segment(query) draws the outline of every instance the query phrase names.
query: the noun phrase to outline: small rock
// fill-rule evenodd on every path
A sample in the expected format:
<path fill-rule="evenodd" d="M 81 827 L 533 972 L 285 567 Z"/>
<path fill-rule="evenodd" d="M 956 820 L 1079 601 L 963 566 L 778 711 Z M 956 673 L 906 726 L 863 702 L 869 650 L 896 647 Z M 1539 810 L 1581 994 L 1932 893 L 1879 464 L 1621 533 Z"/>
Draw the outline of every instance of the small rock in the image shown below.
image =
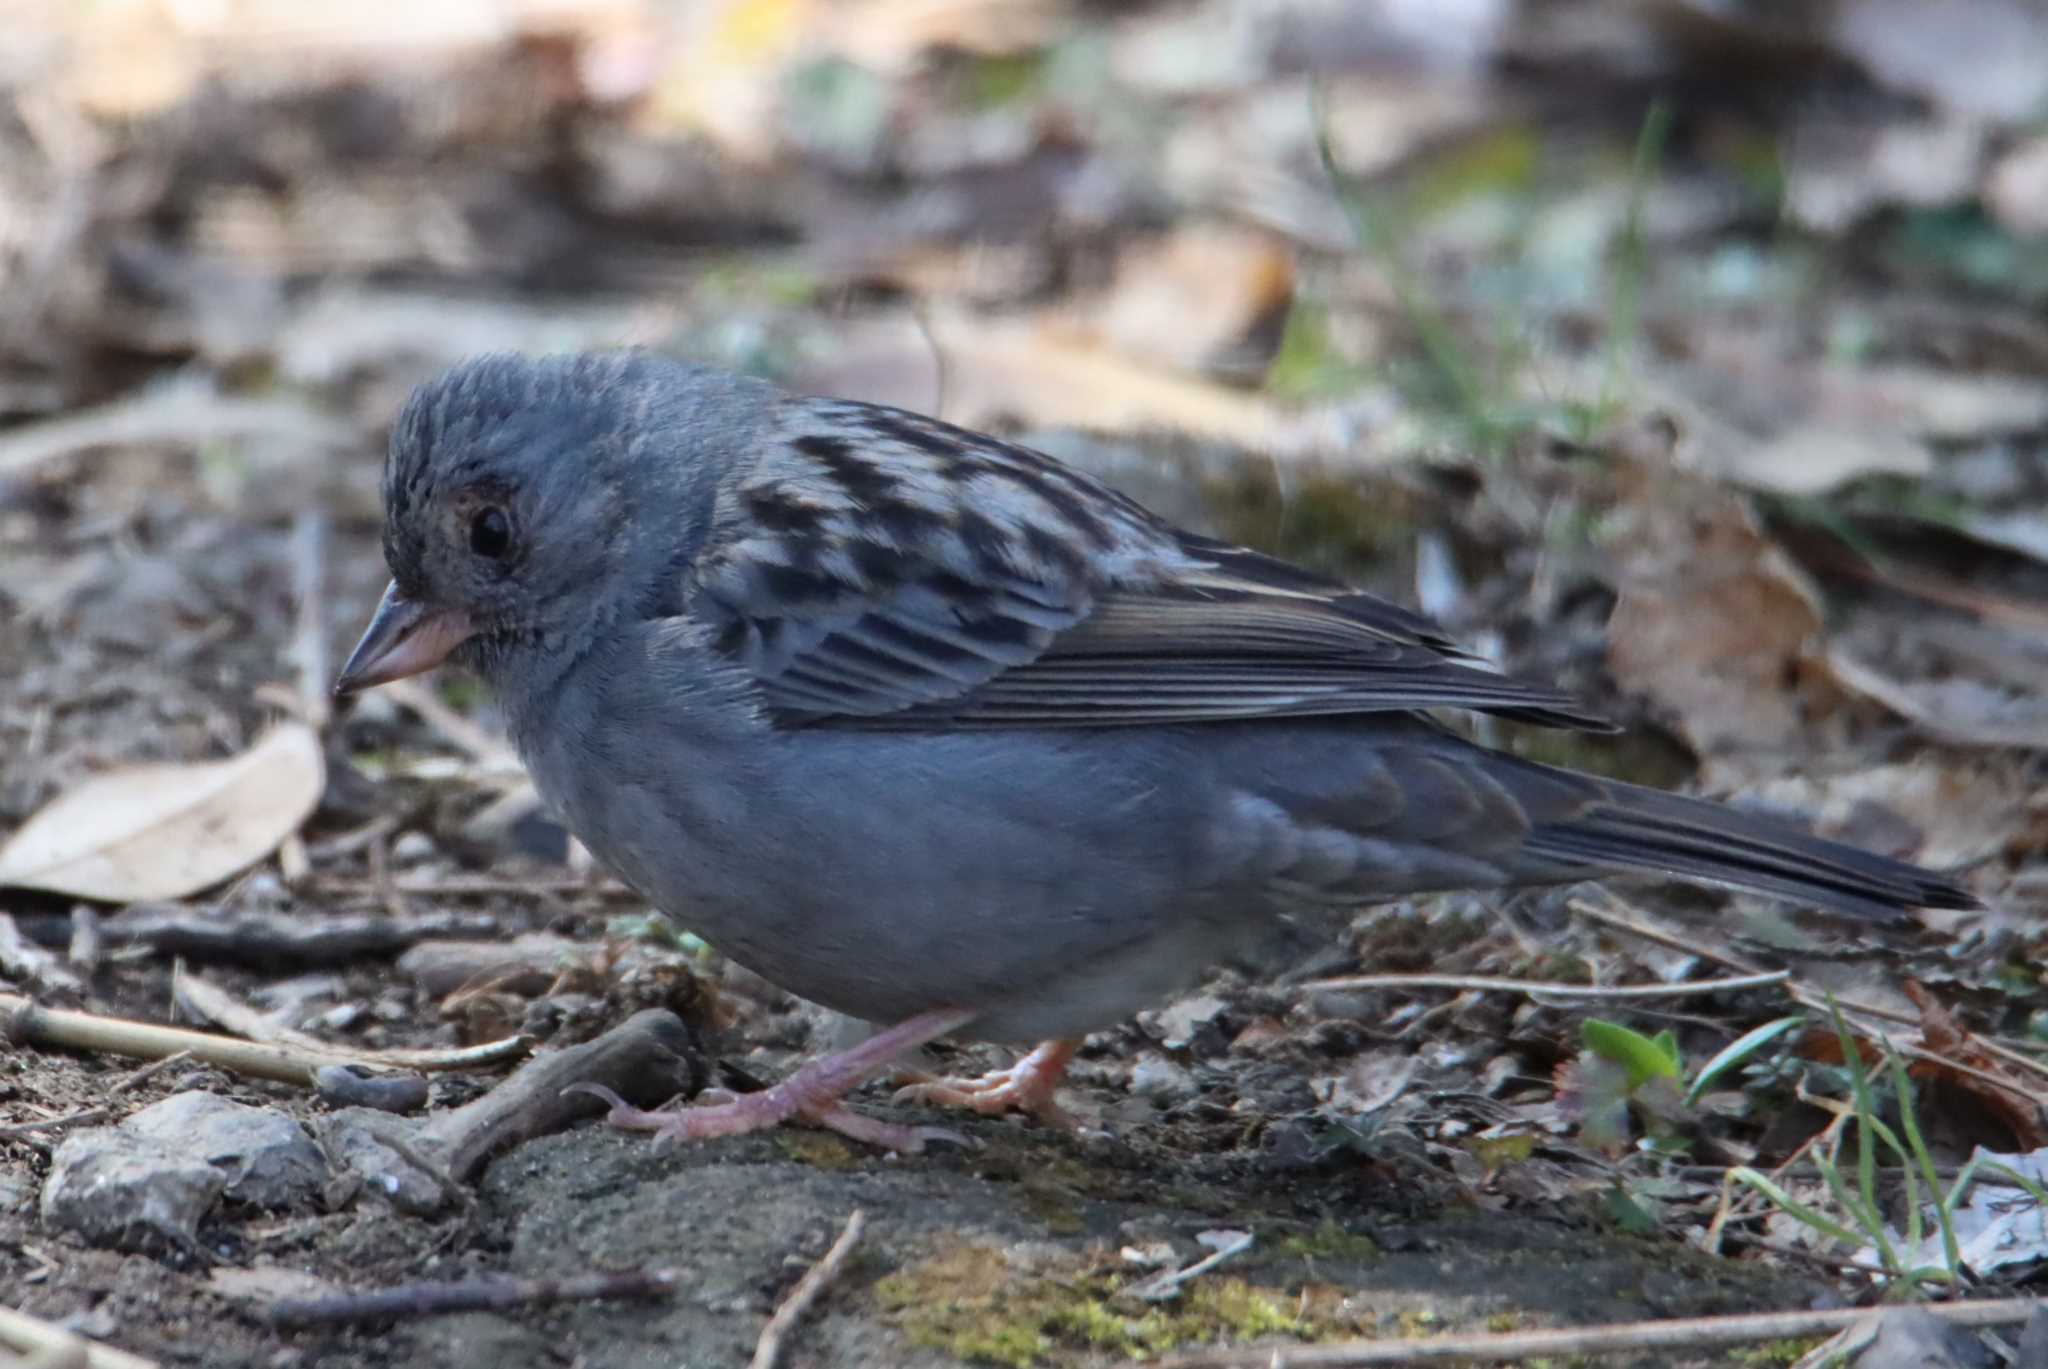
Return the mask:
<path fill-rule="evenodd" d="M 198 1223 L 224 1192 L 228 1180 L 214 1167 L 179 1147 L 112 1128 L 95 1128 L 74 1133 L 57 1148 L 42 1192 L 41 1211 L 46 1226 L 77 1232 L 92 1244 L 142 1251 L 191 1250 L 196 1247 Z"/>
<path fill-rule="evenodd" d="M 290 891 L 275 872 L 260 869 L 245 877 L 238 887 L 238 894 L 242 902 L 251 909 L 268 910 L 281 910 L 293 901 Z"/>
<path fill-rule="evenodd" d="M 327 1179 L 327 1164 L 320 1150 L 296 1121 L 280 1111 L 237 1103 L 206 1092 L 190 1091 L 176 1094 L 129 1117 L 118 1128 L 126 1134 L 176 1147 L 181 1154 L 201 1158 L 224 1176 L 226 1196 L 235 1201 L 270 1208 L 288 1207 L 315 1197 Z"/>
<path fill-rule="evenodd" d="M 427 1105 L 431 1088 L 424 1076 L 365 1070 L 351 1065 L 332 1064 L 320 1067 L 314 1074 L 316 1088 L 322 1100 L 335 1107 L 365 1107 L 392 1113 L 412 1112 Z"/>
<path fill-rule="evenodd" d="M 546 1369 L 561 1362 L 555 1347 L 546 1337 L 494 1313 L 476 1312 L 439 1317 L 407 1332 L 409 1350 L 401 1363 L 489 1365 L 496 1369 Z"/>
<path fill-rule="evenodd" d="M 1856 1369 L 1994 1369 L 1999 1362 L 1977 1336 L 1922 1308 L 1898 1307 L 1877 1314 L 1878 1324 L 1875 1339 L 1852 1361 Z"/>
<path fill-rule="evenodd" d="M 380 1139 L 384 1127 L 396 1127 L 402 1134 L 405 1125 L 383 1113 L 368 1108 L 350 1108 L 328 1116 L 321 1130 L 329 1151 L 339 1163 L 361 1177 L 367 1190 L 389 1201 L 398 1211 L 411 1215 L 432 1215 L 453 1199 L 439 1181 Z"/>
<path fill-rule="evenodd" d="M 407 831 L 397 837 L 390 847 L 389 855 L 393 862 L 399 864 L 416 864 L 433 858 L 437 853 L 437 846 L 431 837 L 420 831 Z"/>
<path fill-rule="evenodd" d="M 36 1196 L 36 1186 L 31 1176 L 24 1171 L 0 1171 L 0 1212 L 12 1212 L 29 1208 Z"/>
<path fill-rule="evenodd" d="M 1130 1091 L 1135 1095 L 1163 1105 L 1184 1101 L 1197 1095 L 1198 1087 L 1190 1070 L 1158 1055 L 1147 1052 L 1136 1061 L 1131 1070 Z"/>
<path fill-rule="evenodd" d="M 1195 995 L 1178 1000 L 1150 1015 L 1150 1025 L 1156 1030 L 1160 1044 L 1169 1050 L 1183 1050 L 1200 1043 L 1205 1048 L 1201 1053 L 1212 1053 L 1223 1046 L 1224 1038 L 1217 1020 L 1229 1006 L 1224 999 L 1211 995 Z"/>

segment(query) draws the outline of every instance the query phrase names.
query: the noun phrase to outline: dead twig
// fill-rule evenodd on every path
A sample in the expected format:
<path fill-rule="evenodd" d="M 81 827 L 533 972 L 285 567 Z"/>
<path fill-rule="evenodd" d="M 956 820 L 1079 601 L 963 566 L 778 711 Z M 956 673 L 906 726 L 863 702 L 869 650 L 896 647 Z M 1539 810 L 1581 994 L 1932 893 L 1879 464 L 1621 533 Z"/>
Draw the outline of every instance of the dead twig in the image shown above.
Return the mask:
<path fill-rule="evenodd" d="M 361 441 L 353 426 L 323 415 L 309 405 L 288 399 L 257 399 L 223 396 L 204 383 L 187 381 L 163 385 L 94 408 L 10 429 L 0 441 L 0 476 L 18 477 L 43 462 L 94 449 L 146 445 L 195 447 L 218 441 L 245 441 L 267 447 L 348 451 Z"/>
<path fill-rule="evenodd" d="M 0 1126 L 0 1140 L 18 1139 L 45 1130 L 68 1127 L 102 1120 L 109 1114 L 105 1106 L 95 1106 L 77 1112 L 40 1120 Z"/>
<path fill-rule="evenodd" d="M 457 1069 L 504 1060 L 527 1050 L 525 1038 L 512 1038 L 463 1051 L 361 1053 L 326 1047 L 316 1053 L 300 1046 L 284 1046 L 70 1010 L 46 1008 L 20 995 L 0 993 L 0 1037 L 12 1043 L 153 1060 L 185 1053 L 195 1059 L 238 1074 L 312 1087 L 319 1069 L 330 1064 L 401 1064 L 420 1069 Z M 385 1059 L 392 1053 L 406 1057 L 403 1062 Z"/>
<path fill-rule="evenodd" d="M 1184 1268 L 1167 1270 L 1124 1290 L 1122 1295 L 1141 1302 L 1156 1303 L 1170 1300 L 1178 1296 L 1181 1286 L 1250 1248 L 1254 1242 L 1253 1233 L 1241 1232 L 1221 1233 L 1225 1238 L 1214 1247 L 1211 1254 Z"/>
<path fill-rule="evenodd" d="M 1873 1314 L 1864 1308 L 1730 1315 L 1504 1333 L 1466 1334 L 1196 1353 L 1162 1361 L 1159 1369 L 1357 1369 L 1361 1367 L 1471 1359 L 1503 1360 L 1626 1352 L 1663 1352 L 1832 1334 Z M 1960 1326 L 1982 1327 L 2026 1322 L 2042 1305 L 2038 1298 L 1926 1305 L 1927 1310 Z"/>
<path fill-rule="evenodd" d="M 850 1255 L 864 1228 L 865 1216 L 863 1209 L 854 1209 L 839 1236 L 820 1260 L 808 1270 L 775 1311 L 760 1336 L 748 1369 L 774 1369 L 786 1338 L 798 1322 L 836 1277 Z"/>
<path fill-rule="evenodd" d="M 391 886 L 396 893 L 454 897 L 483 897 L 517 895 L 540 897 L 581 894 L 618 899 L 641 899 L 629 887 L 608 878 L 568 878 L 523 880 L 477 876 L 469 877 L 393 879 Z M 308 883 L 309 892 L 342 895 L 376 896 L 379 892 L 373 881 L 343 876 L 314 876 Z"/>
<path fill-rule="evenodd" d="M 49 991 L 74 995 L 84 993 L 84 982 L 55 955 L 32 943 L 9 914 L 0 913 L 0 975 L 20 983 L 38 985 Z"/>
<path fill-rule="evenodd" d="M 662 1269 L 599 1274 L 556 1280 L 493 1278 L 412 1284 L 384 1290 L 322 1298 L 282 1300 L 271 1305 L 267 1315 L 274 1327 L 289 1328 L 409 1319 L 461 1311 L 510 1309 L 564 1302 L 609 1299 L 649 1299 L 669 1296 L 680 1279 L 682 1270 Z"/>
<path fill-rule="evenodd" d="M 536 1056 L 484 1096 L 421 1121 L 358 1110 L 331 1118 L 328 1126 L 347 1125 L 374 1142 L 383 1143 L 446 1190 L 469 1181 L 492 1153 L 590 1114 L 601 1106 L 585 1094 L 564 1092 L 574 1083 L 594 1083 L 646 1106 L 701 1088 L 707 1069 L 684 1022 L 666 1010 L 645 1009 L 596 1039 Z"/>
<path fill-rule="evenodd" d="M 426 685 L 416 680 L 404 679 L 383 685 L 384 693 L 395 703 L 411 711 L 457 749 L 492 773 L 524 775 L 524 770 L 509 742 L 490 733 L 445 703 Z"/>
<path fill-rule="evenodd" d="M 500 920 L 489 913 L 436 911 L 412 914 L 398 920 L 385 915 L 339 914 L 311 917 L 303 913 L 221 912 L 170 904 L 134 905 L 99 923 L 98 935 L 104 945 L 116 948 L 142 947 L 160 954 L 197 960 L 227 962 L 271 968 L 301 964 L 330 966 L 364 958 L 390 956 L 423 941 L 458 940 L 492 943 L 504 935 Z M 74 922 L 67 914 L 35 914 L 18 918 L 23 935 L 40 944 L 65 944 Z"/>
<path fill-rule="evenodd" d="M 174 997 L 179 1008 L 249 1040 L 288 1047 L 323 1066 L 338 1063 L 369 1068 L 446 1070 L 499 1062 L 524 1054 L 531 1042 L 518 1036 L 459 1050 L 425 1049 L 347 1050 L 281 1024 L 199 976 L 180 974 L 174 980 Z"/>
<path fill-rule="evenodd" d="M 88 1340 L 60 1327 L 21 1312 L 0 1308 L 0 1349 L 8 1350 L 10 1363 L 16 1351 L 23 1356 L 22 1363 L 34 1362 L 55 1365 L 77 1366 L 81 1369 L 158 1369 L 158 1362 Z"/>
<path fill-rule="evenodd" d="M 299 705 L 306 720 L 323 731 L 331 716 L 331 676 L 326 627 L 325 564 L 329 526 L 325 513 L 316 509 L 300 510 L 294 521 L 291 547 L 293 590 L 296 609 L 294 634 L 289 653 L 297 669 Z"/>
<path fill-rule="evenodd" d="M 1626 999 L 1688 996 L 1784 984 L 1791 979 L 1790 971 L 1775 971 L 1715 980 L 1663 984 L 1600 986 L 1474 976 L 1402 974 L 1355 976 L 1308 981 L 1298 987 L 1303 990 L 1431 989 L 1489 992 L 1493 991 L 1521 993 L 1534 998 L 1559 997 L 1603 999 Z"/>

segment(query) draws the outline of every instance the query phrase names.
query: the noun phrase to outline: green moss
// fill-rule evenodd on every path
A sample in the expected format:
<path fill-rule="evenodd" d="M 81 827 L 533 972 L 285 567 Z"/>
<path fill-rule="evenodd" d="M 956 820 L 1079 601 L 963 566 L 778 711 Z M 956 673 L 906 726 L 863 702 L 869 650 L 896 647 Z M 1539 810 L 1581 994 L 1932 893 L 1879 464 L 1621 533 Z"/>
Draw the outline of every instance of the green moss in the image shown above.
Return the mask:
<path fill-rule="evenodd" d="M 1495 1173 L 1512 1165 L 1528 1160 L 1534 1153 L 1536 1138 L 1530 1135 L 1511 1135 L 1507 1136 L 1474 1139 L 1467 1142 L 1466 1147 L 1488 1173 Z"/>
<path fill-rule="evenodd" d="M 1287 316 L 1279 345 L 1264 380 L 1269 393 L 1282 400 L 1300 402 L 1334 397 L 1357 391 L 1371 376 L 1367 368 L 1343 353 L 1332 336 L 1328 308 L 1317 301 L 1297 300 Z"/>
<path fill-rule="evenodd" d="M 1612 736 L 1536 727 L 1505 721 L 1498 724 L 1498 735 L 1506 750 L 1531 761 L 1594 773 L 1658 788 L 1677 788 L 1687 782 L 1695 770 L 1694 764 L 1682 747 L 1655 732 L 1639 730 Z"/>
<path fill-rule="evenodd" d="M 1424 216 L 1445 212 L 1480 196 L 1521 196 L 1531 193 L 1543 157 L 1539 134 L 1533 128 L 1509 126 L 1472 139 L 1434 159 L 1416 185 L 1412 208 Z"/>
<path fill-rule="evenodd" d="M 852 1148 L 838 1136 L 808 1130 L 780 1129 L 773 1134 L 776 1146 L 787 1158 L 821 1171 L 836 1172 L 853 1168 L 860 1162 Z"/>
<path fill-rule="evenodd" d="M 984 110 L 1004 107 L 1038 95 L 1045 89 L 1050 53 L 1041 50 L 1026 52 L 980 56 L 971 60 L 965 71 L 965 95 L 971 107 Z"/>
<path fill-rule="evenodd" d="M 1022 1207 L 1052 1235 L 1080 1235 L 1085 1227 L 1078 1200 L 1072 1189 L 1047 1176 L 1027 1172 L 1018 1184 Z"/>
<path fill-rule="evenodd" d="M 1333 1221 L 1326 1220 L 1313 1231 L 1291 1235 L 1278 1242 L 1278 1249 L 1284 1255 L 1305 1259 L 1366 1263 L 1379 1261 L 1383 1253 L 1370 1235 L 1345 1230 Z"/>
<path fill-rule="evenodd" d="M 466 716 L 474 711 L 483 700 L 483 689 L 480 679 L 466 672 L 445 672 L 436 676 L 435 687 L 440 699 L 452 709 Z"/>
<path fill-rule="evenodd" d="M 1742 1364 L 1760 1366 L 1789 1365 L 1797 1363 L 1824 1342 L 1825 1338 L 1780 1340 L 1731 1350 L 1730 1358 Z"/>
<path fill-rule="evenodd" d="M 1176 1301 L 1152 1304 L 1117 1296 L 1128 1283 L 1128 1273 L 1103 1257 L 1078 1257 L 1058 1268 L 1019 1269 L 995 1247 L 962 1242 L 878 1282 L 874 1292 L 885 1313 L 916 1344 L 975 1362 L 1020 1368 L 1085 1361 L 1106 1354 L 1127 1358 L 1144 1358 L 1192 1345 L 1247 1341 L 1276 1335 L 1307 1339 L 1339 1335 L 1343 1329 L 1302 1320 L 1290 1310 L 1295 1300 L 1285 1293 L 1253 1286 L 1242 1279 L 1209 1277 L 1194 1280 Z"/>
<path fill-rule="evenodd" d="M 1389 483 L 1314 475 L 1290 480 L 1283 489 L 1266 470 L 1248 467 L 1205 483 L 1204 497 L 1220 535 L 1332 574 L 1348 575 L 1405 554 L 1416 536 L 1417 514 L 1413 493 Z"/>

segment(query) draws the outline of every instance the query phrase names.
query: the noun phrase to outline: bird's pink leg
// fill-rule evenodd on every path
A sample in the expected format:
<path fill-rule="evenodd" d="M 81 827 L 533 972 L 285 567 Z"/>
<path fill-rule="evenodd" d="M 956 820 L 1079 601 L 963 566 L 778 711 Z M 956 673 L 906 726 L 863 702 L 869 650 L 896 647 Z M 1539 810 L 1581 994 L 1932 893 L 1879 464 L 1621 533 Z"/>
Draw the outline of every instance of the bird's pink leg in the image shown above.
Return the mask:
<path fill-rule="evenodd" d="M 1062 1129 L 1073 1129 L 1077 1122 L 1055 1102 L 1055 1092 L 1080 1043 L 1072 1039 L 1046 1040 L 1009 1067 L 977 1077 L 918 1077 L 896 1094 L 897 1100 L 966 1107 L 989 1116 L 1016 1109 Z"/>
<path fill-rule="evenodd" d="M 651 1111 L 634 1108 L 606 1087 L 587 1083 L 572 1085 L 566 1092 L 586 1092 L 605 1101 L 611 1110 L 606 1120 L 615 1127 L 656 1132 L 659 1139 L 698 1139 L 747 1133 L 794 1121 L 831 1129 L 863 1142 L 907 1152 L 919 1152 L 928 1141 L 941 1140 L 965 1146 L 966 1138 L 944 1129 L 901 1126 L 862 1116 L 841 1105 L 842 1096 L 891 1064 L 896 1058 L 964 1025 L 978 1015 L 972 1010 L 950 1009 L 921 1014 L 885 1030 L 848 1049 L 808 1061 L 780 1083 L 759 1092 L 737 1095 L 721 1090 L 706 1090 L 702 1097 L 709 1100 L 678 1109 Z"/>

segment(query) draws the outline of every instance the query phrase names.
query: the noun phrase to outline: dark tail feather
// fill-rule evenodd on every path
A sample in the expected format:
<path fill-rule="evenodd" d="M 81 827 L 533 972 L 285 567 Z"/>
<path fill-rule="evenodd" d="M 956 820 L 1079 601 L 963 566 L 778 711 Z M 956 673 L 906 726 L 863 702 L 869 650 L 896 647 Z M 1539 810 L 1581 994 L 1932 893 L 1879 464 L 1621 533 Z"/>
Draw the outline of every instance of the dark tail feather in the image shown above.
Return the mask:
<path fill-rule="evenodd" d="M 1893 920 L 1909 908 L 1973 909 L 1983 905 L 1950 878 L 1919 867 L 1805 834 L 1785 824 L 1725 806 L 1611 782 L 1606 802 L 1592 805 L 1568 820 L 1536 826 L 1523 845 L 1525 852 L 1577 865 L 1656 872 L 1734 885 L 1877 920 Z"/>

